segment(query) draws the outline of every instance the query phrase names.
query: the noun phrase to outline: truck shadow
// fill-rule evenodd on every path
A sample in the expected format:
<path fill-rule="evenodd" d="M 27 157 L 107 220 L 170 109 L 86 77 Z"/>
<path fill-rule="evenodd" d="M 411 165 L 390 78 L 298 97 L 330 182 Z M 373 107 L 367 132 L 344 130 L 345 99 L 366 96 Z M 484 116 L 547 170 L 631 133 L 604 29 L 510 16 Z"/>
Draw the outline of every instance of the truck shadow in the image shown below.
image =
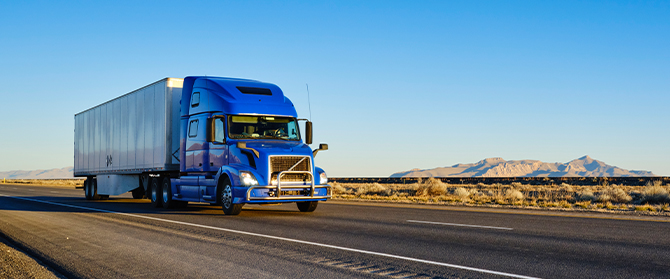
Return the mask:
<path fill-rule="evenodd" d="M 188 207 L 169 209 L 153 207 L 150 202 L 146 199 L 110 198 L 106 200 L 87 200 L 82 197 L 69 197 L 35 196 L 26 197 L 16 196 L 0 196 L 0 211 L 21 211 L 44 212 L 87 213 L 115 213 L 146 214 L 193 215 L 204 216 L 208 215 L 217 216 L 226 216 L 223 212 L 221 206 L 202 203 L 189 203 Z M 300 215 L 305 213 L 299 212 L 294 204 L 284 204 L 286 205 L 272 206 L 246 205 L 242 210 L 241 215 L 253 216 L 268 215 Z"/>

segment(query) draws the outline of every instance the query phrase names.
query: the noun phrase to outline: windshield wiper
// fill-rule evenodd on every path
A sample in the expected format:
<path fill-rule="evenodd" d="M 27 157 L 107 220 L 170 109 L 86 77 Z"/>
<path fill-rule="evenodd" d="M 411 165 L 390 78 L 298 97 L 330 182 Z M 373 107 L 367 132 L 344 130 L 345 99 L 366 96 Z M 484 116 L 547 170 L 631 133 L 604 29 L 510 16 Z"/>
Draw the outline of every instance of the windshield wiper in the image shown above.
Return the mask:
<path fill-rule="evenodd" d="M 284 138 L 275 136 L 267 135 L 268 136 L 263 136 L 267 138 L 277 139 L 289 141 L 289 139 L 288 138 Z"/>

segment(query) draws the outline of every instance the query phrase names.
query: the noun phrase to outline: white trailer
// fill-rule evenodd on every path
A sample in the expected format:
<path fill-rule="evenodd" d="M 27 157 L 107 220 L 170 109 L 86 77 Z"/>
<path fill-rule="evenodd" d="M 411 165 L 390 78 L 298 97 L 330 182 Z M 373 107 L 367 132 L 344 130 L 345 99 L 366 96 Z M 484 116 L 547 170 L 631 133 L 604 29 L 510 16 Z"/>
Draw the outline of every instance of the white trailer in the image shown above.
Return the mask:
<path fill-rule="evenodd" d="M 175 78 L 166 78 L 156 82 L 89 109 L 75 115 L 74 158 L 74 176 L 87 176 L 89 181 L 97 184 L 97 195 L 104 197 L 121 194 L 136 189 L 143 194 L 147 184 L 140 181 L 149 179 L 139 174 L 173 172 L 179 171 L 180 103 L 183 79 Z M 96 196 L 96 193 L 86 193 L 92 196 Z"/>

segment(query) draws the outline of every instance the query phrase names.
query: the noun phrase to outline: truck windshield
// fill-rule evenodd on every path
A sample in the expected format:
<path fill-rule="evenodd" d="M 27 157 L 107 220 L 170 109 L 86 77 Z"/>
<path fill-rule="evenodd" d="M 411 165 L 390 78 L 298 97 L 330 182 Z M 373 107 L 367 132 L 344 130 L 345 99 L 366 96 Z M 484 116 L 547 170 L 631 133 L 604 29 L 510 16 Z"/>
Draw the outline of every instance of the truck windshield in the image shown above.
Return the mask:
<path fill-rule="evenodd" d="M 234 115 L 229 117 L 229 137 L 233 139 L 267 139 L 300 140 L 300 136 L 296 119 L 292 117 L 266 116 L 250 116 Z"/>

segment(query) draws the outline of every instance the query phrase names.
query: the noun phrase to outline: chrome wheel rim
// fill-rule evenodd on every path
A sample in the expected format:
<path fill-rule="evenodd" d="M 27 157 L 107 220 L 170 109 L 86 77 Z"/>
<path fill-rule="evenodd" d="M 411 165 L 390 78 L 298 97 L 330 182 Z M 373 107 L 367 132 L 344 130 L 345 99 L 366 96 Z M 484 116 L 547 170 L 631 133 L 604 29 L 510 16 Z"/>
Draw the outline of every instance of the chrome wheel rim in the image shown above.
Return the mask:
<path fill-rule="evenodd" d="M 157 195 L 156 186 L 155 188 L 153 184 L 152 183 L 151 192 L 151 198 L 152 202 L 156 202 L 157 200 Z"/>
<path fill-rule="evenodd" d="M 226 208 L 230 208 L 232 204 L 232 191 L 230 185 L 226 185 L 223 190 L 222 194 L 222 198 L 223 206 Z"/>
<path fill-rule="evenodd" d="M 163 187 L 162 188 L 163 199 L 164 203 L 167 203 L 168 201 L 168 192 L 167 194 L 168 190 L 167 187 L 169 187 L 169 185 L 165 185 L 168 183 L 164 183 Z"/>

